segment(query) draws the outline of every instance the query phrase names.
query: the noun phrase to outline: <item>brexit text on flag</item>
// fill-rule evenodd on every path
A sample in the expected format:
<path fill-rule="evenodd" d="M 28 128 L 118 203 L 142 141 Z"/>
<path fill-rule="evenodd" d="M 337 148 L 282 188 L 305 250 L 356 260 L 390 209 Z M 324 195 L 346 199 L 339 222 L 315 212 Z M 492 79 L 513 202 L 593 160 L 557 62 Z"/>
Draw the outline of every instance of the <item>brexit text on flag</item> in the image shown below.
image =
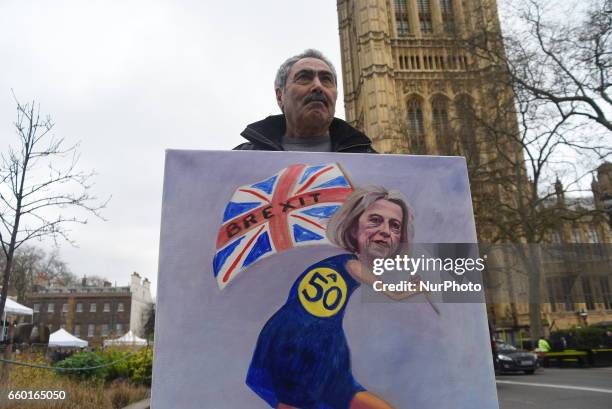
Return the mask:
<path fill-rule="evenodd" d="M 239 187 L 234 193 L 225 209 L 222 225 L 217 235 L 216 252 L 213 261 L 213 271 L 221 290 L 240 272 L 262 258 L 298 246 L 329 243 L 326 238 L 325 231 L 328 220 L 341 205 L 353 189 L 352 182 L 337 163 L 318 165 L 295 164 L 283 169 L 268 179 L 249 185 Z"/>

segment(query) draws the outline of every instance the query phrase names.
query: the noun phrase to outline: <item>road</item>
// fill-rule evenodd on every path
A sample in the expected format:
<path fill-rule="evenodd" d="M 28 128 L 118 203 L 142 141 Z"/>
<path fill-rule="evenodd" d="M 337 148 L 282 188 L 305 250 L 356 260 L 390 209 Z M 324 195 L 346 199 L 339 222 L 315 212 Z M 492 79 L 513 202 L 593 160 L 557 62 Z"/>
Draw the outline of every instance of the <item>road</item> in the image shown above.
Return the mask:
<path fill-rule="evenodd" d="M 612 368 L 589 368 L 585 369 L 569 368 L 547 368 L 538 370 L 534 375 L 500 375 L 496 376 L 498 396 L 500 404 L 500 409 L 608 409 L 612 408 Z"/>

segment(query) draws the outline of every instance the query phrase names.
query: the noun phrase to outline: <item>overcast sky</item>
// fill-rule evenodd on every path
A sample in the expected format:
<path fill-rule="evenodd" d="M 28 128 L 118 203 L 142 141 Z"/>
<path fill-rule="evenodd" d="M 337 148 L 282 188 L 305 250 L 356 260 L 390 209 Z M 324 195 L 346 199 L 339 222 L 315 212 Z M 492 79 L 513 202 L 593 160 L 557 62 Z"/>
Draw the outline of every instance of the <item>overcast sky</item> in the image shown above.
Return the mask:
<path fill-rule="evenodd" d="M 46 1 L 2 0 L 0 7 L 0 152 L 18 141 L 14 133 L 15 105 L 11 88 L 21 102 L 36 100 L 43 112 L 51 115 L 56 124 L 55 134 L 65 138 L 67 143 L 80 142 L 81 168 L 98 172 L 93 193 L 101 197 L 113 196 L 104 212 L 107 222 L 91 219 L 89 225 L 73 227 L 72 236 L 78 247 L 62 244 L 59 252 L 76 275 L 102 275 L 121 286 L 127 284 L 131 272 L 137 271 L 156 284 L 164 153 L 165 149 L 230 149 L 241 142 L 239 134 L 247 124 L 279 112 L 274 96 L 273 81 L 276 70 L 283 60 L 308 48 L 319 48 L 341 71 L 336 0 L 289 1 L 285 0 L 235 0 L 231 2 L 206 1 L 104 0 Z M 336 116 L 344 118 L 341 83 Z"/>
<path fill-rule="evenodd" d="M 76 275 L 91 274 L 103 276 L 124 286 L 133 270 L 156 282 L 164 155 L 164 149 L 229 149 L 241 142 L 239 134 L 247 124 L 278 112 L 273 91 L 273 80 L 277 67 L 285 58 L 311 47 L 320 49 L 340 68 L 336 2 L 331 0 L 289 1 L 120 1 L 4 1 L 0 4 L 0 150 L 17 141 L 12 124 L 15 119 L 15 104 L 10 90 L 23 102 L 35 99 L 43 112 L 50 114 L 56 123 L 55 134 L 66 138 L 67 142 L 81 142 L 81 169 L 94 169 L 98 174 L 93 192 L 101 197 L 113 195 L 104 213 L 107 222 L 91 219 L 89 224 L 73 228 L 72 235 L 79 247 L 62 244 L 59 252 Z M 336 116 L 345 117 L 341 102 Z"/>

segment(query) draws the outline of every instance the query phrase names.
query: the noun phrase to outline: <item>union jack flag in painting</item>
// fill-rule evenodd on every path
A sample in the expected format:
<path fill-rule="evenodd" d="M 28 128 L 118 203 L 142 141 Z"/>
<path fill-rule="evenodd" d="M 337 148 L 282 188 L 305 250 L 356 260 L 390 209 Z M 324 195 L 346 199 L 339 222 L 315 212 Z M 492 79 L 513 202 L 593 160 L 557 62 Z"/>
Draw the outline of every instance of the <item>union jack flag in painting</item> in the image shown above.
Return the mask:
<path fill-rule="evenodd" d="M 353 185 L 337 163 L 314 166 L 299 164 L 289 166 L 268 179 L 249 185 L 239 187 L 234 193 L 224 212 L 222 225 L 218 233 L 216 244 L 216 251 L 213 261 L 213 271 L 221 290 L 241 271 L 262 258 L 297 246 L 328 243 L 325 233 L 326 226 L 329 219 L 353 190 Z"/>

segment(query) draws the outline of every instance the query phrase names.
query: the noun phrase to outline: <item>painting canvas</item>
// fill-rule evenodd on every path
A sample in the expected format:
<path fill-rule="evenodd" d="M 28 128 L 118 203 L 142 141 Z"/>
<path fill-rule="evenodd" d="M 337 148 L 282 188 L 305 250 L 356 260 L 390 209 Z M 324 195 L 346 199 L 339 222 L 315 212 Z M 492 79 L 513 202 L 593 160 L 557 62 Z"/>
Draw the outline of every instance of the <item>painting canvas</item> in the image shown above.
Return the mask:
<path fill-rule="evenodd" d="M 447 301 L 442 294 L 395 293 L 371 298 L 374 276 L 366 266 L 375 258 L 392 257 L 402 249 L 445 243 L 476 243 L 476 236 L 465 159 L 457 157 L 316 153 L 170 150 L 166 156 L 161 233 L 152 399 L 152 408 L 213 408 L 217 409 L 286 407 L 337 409 L 354 407 L 409 408 L 498 408 L 484 301 L 481 297 L 465 302 Z"/>

